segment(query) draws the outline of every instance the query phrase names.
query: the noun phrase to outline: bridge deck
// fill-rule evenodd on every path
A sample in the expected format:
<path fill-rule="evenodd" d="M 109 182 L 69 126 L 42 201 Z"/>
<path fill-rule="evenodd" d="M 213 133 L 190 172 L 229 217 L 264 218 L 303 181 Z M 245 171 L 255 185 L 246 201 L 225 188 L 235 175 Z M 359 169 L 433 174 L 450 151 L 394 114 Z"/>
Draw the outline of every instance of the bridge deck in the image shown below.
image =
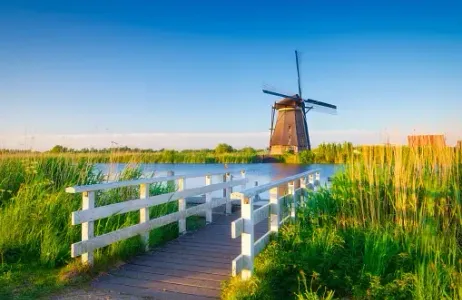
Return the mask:
<path fill-rule="evenodd" d="M 220 298 L 221 281 L 230 278 L 232 261 L 240 252 L 240 238 L 231 239 L 231 222 L 240 217 L 239 211 L 230 215 L 214 214 L 212 223 L 194 232 L 187 233 L 174 240 L 143 255 L 136 257 L 117 269 L 110 271 L 93 282 L 93 286 L 98 289 L 107 290 L 135 296 L 148 297 L 156 299 L 216 299 Z M 268 221 L 263 221 L 255 226 L 255 234 L 256 240 L 268 231 Z"/>

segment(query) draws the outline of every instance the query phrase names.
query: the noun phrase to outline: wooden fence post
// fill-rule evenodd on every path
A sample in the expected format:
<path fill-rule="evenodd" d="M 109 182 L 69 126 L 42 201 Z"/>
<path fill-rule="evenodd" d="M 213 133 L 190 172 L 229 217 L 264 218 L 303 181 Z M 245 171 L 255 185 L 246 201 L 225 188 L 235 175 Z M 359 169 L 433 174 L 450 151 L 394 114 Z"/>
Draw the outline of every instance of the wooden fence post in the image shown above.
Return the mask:
<path fill-rule="evenodd" d="M 309 174 L 308 177 L 308 189 L 313 190 L 314 190 L 314 176 L 313 174 Z"/>
<path fill-rule="evenodd" d="M 186 219 L 185 217 L 181 217 L 178 222 L 179 230 L 179 234 L 182 234 L 186 232 Z M 179 212 L 184 212 L 186 209 L 186 200 L 185 198 L 182 198 L 178 199 L 178 208 Z M 182 177 L 178 179 L 178 191 L 182 191 L 186 188 L 185 183 L 185 179 L 186 178 Z"/>
<path fill-rule="evenodd" d="M 320 173 L 318 170 L 315 174 L 315 180 L 314 184 L 315 186 L 319 186 L 320 184 Z"/>
<path fill-rule="evenodd" d="M 206 224 L 211 223 L 212 223 L 212 208 L 210 207 L 209 206 L 206 210 Z M 212 200 L 212 194 L 210 193 L 206 193 L 205 196 L 205 202 L 208 204 L 210 204 Z M 206 186 L 212 184 L 212 176 L 210 175 L 206 175 L 205 182 L 206 180 L 205 184 Z"/>
<path fill-rule="evenodd" d="M 242 179 L 245 179 L 246 177 L 246 172 L 245 170 L 241 170 L 241 175 Z M 244 183 L 241 187 L 241 191 L 245 190 L 246 188 L 246 184 Z"/>
<path fill-rule="evenodd" d="M 280 216 L 280 210 L 279 193 L 280 189 L 277 187 L 275 187 L 269 190 L 270 197 L 269 201 L 271 205 L 270 208 L 270 214 L 269 223 L 270 231 L 276 234 L 278 233 L 279 227 L 279 223 L 281 219 Z"/>
<path fill-rule="evenodd" d="M 93 209 L 95 206 L 95 191 L 90 191 L 88 192 L 83 192 L 82 197 L 82 210 Z M 94 237 L 94 222 L 92 221 L 82 223 L 81 232 L 82 241 L 88 240 Z M 82 254 L 81 258 L 82 264 L 87 264 L 91 266 L 94 264 L 94 255 L 93 251 Z"/>
<path fill-rule="evenodd" d="M 300 186 L 301 190 L 300 191 L 301 197 L 300 202 L 300 206 L 303 207 L 305 206 L 306 198 L 306 190 L 305 190 L 307 187 L 307 177 L 305 176 L 301 178 L 300 179 Z"/>
<path fill-rule="evenodd" d="M 232 187 L 228 187 L 227 189 L 226 187 L 226 199 L 227 197 L 225 212 L 227 215 L 232 213 L 232 209 L 231 194 L 233 192 L 233 188 Z M 226 181 L 229 182 L 233 180 L 233 175 L 232 175 L 229 173 L 228 173 L 224 176 L 226 176 Z"/>
<path fill-rule="evenodd" d="M 244 280 L 248 279 L 252 276 L 253 272 L 254 254 L 254 244 L 255 240 L 254 233 L 253 199 L 248 197 L 243 196 L 241 199 L 241 216 L 243 220 L 243 231 L 241 235 L 241 253 L 244 257 L 244 266 L 241 272 L 241 278 Z"/>
<path fill-rule="evenodd" d="M 293 183 L 293 199 L 291 215 L 292 219 L 295 220 L 296 218 L 297 208 L 299 204 L 300 200 L 300 192 L 302 192 L 298 189 L 300 189 L 300 179 L 296 179 Z"/>
<path fill-rule="evenodd" d="M 150 218 L 149 213 L 149 208 L 147 207 L 145 208 L 141 208 L 140 211 L 140 223 L 144 223 L 148 222 Z M 145 199 L 149 197 L 149 184 L 141 184 L 140 187 L 140 199 Z M 145 251 L 149 251 L 149 231 L 146 232 L 141 234 L 141 239 L 145 249 Z"/>

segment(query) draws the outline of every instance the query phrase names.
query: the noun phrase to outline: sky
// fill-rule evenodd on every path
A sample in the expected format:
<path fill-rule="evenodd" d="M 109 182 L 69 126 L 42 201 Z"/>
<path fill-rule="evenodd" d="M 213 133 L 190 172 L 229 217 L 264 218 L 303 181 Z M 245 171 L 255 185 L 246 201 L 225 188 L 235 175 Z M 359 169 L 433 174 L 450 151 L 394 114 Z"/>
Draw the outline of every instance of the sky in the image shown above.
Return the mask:
<path fill-rule="evenodd" d="M 301 79 L 303 96 L 337 105 L 337 115 L 309 112 L 308 121 L 312 143 L 351 141 L 356 144 L 405 143 L 407 134 L 446 134 L 448 144 L 454 144 L 462 135 L 462 1 L 456 1 L 181 1 L 18 1 L 0 3 L 0 148 L 19 148 L 46 150 L 57 144 L 75 148 L 90 147 L 110 147 L 114 145 L 145 148 L 205 148 L 224 141 L 236 147 L 253 146 L 261 149 L 268 146 L 272 104 L 278 98 L 261 92 L 264 86 L 292 95 L 298 92 L 294 50 L 301 52 Z"/>

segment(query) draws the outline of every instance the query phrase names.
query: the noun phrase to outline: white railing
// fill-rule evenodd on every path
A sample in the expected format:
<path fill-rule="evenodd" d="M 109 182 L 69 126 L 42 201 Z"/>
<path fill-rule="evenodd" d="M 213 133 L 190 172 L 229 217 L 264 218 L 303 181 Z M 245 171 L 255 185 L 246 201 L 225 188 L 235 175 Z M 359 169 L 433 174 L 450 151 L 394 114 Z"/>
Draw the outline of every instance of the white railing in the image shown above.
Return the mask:
<path fill-rule="evenodd" d="M 233 187 L 240 186 L 243 191 L 248 180 L 245 176 L 245 171 L 241 171 L 242 179 L 234 180 L 230 173 L 215 173 L 184 175 L 173 175 L 161 177 L 79 186 L 65 188 L 67 193 L 82 193 L 82 210 L 72 212 L 72 225 L 82 225 L 81 241 L 71 245 L 71 257 L 81 256 L 82 262 L 93 266 L 94 260 L 94 250 L 140 234 L 147 251 L 149 243 L 149 231 L 174 222 L 178 222 L 180 234 L 186 232 L 186 218 L 195 214 L 205 213 L 207 223 L 212 222 L 212 208 L 226 204 L 225 213 L 231 213 L 231 195 Z M 136 211 L 140 211 L 140 220 L 138 224 L 94 237 L 94 221 L 116 215 Z M 139 199 L 130 200 L 99 207 L 95 207 L 95 192 L 110 189 L 131 186 L 139 186 Z M 178 212 L 172 213 L 153 219 L 149 218 L 149 207 L 171 202 L 178 200 Z M 176 181 L 177 191 L 153 196 L 149 195 L 149 185 L 155 183 L 168 182 L 172 183 Z M 186 178 L 192 178 L 205 176 L 205 186 L 186 189 Z M 205 203 L 186 209 L 186 197 L 205 195 Z M 223 198 L 212 199 L 212 192 L 223 189 Z M 221 175 L 222 182 L 213 184 L 211 178 L 216 175 Z"/>
<path fill-rule="evenodd" d="M 231 199 L 241 199 L 241 217 L 231 223 L 231 229 L 232 239 L 241 236 L 241 254 L 234 259 L 232 263 L 232 275 L 235 276 L 240 273 L 242 279 L 247 279 L 251 277 L 253 272 L 254 257 L 260 253 L 268 243 L 270 238 L 271 234 L 277 234 L 281 225 L 289 219 L 295 219 L 297 206 L 301 201 L 301 192 L 307 189 L 314 189 L 315 185 L 318 185 L 320 180 L 320 170 L 312 170 L 282 179 L 271 182 L 267 184 L 251 188 L 238 192 L 232 193 Z M 268 218 L 269 227 L 269 231 L 255 242 L 254 226 Z M 254 209 L 254 198 L 260 194 L 269 190 L 270 197 L 269 203 L 264 205 L 257 209 Z M 282 201 L 290 195 L 292 200 L 289 214 L 284 217 Z"/>

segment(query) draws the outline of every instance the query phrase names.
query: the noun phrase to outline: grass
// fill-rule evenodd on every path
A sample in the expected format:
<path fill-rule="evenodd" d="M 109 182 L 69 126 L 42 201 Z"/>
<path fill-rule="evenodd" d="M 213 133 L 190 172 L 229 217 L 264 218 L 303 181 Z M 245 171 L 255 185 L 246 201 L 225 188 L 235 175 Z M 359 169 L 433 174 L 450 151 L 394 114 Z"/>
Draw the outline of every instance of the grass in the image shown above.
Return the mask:
<path fill-rule="evenodd" d="M 69 186 L 102 182 L 102 174 L 96 172 L 87 159 L 80 157 L 56 156 L 36 156 L 18 156 L 0 159 L 0 298 L 10 298 L 33 299 L 54 292 L 67 285 L 86 281 L 97 273 L 142 251 L 141 239 L 137 236 L 114 244 L 95 251 L 95 267 L 91 271 L 80 264 L 78 259 L 70 258 L 70 244 L 80 240 L 80 226 L 71 226 L 70 221 L 71 212 L 81 209 L 81 194 L 66 194 L 65 187 Z M 131 212 L 102 219 L 95 222 L 95 236 L 139 223 L 139 212 Z M 137 198 L 139 194 L 138 186 L 98 192 L 96 199 L 96 206 L 104 205 Z M 178 229 L 177 224 L 172 224 L 150 231 L 150 246 L 155 245 L 177 237 Z M 177 201 L 149 208 L 151 218 L 177 210 Z M 120 175 L 119 180 L 133 179 L 141 177 L 140 169 L 135 166 L 127 167 Z M 173 186 L 152 184 L 150 188 L 150 194 L 154 195 L 173 190 Z M 198 218 L 188 218 L 188 226 L 199 226 Z"/>
<path fill-rule="evenodd" d="M 243 282 L 237 278 L 229 281 L 223 289 L 223 299 L 462 299 L 462 214 L 461 210 L 462 164 L 461 152 L 452 148 L 434 149 L 430 148 L 412 149 L 405 147 L 364 147 L 359 155 L 351 155 L 344 171 L 335 176 L 331 190 L 323 189 L 318 193 L 310 193 L 305 200 L 306 205 L 298 210 L 297 221 L 284 227 L 280 233 L 256 259 L 255 275 L 251 280 Z"/>

